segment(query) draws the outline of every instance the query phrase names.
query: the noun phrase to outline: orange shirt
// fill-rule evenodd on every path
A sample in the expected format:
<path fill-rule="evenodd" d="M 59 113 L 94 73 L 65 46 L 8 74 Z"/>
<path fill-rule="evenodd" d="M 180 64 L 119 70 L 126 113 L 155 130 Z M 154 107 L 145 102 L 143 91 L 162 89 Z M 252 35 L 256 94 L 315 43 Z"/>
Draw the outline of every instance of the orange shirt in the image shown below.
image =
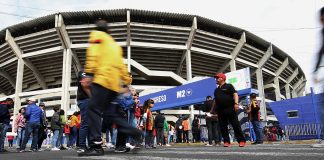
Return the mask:
<path fill-rule="evenodd" d="M 71 127 L 73 127 L 80 123 L 79 119 L 74 115 L 73 114 L 70 118 L 71 121 L 70 126 Z"/>
<path fill-rule="evenodd" d="M 189 129 L 189 120 L 187 119 L 188 120 L 183 120 L 182 124 L 183 128 L 184 131 L 188 131 Z"/>

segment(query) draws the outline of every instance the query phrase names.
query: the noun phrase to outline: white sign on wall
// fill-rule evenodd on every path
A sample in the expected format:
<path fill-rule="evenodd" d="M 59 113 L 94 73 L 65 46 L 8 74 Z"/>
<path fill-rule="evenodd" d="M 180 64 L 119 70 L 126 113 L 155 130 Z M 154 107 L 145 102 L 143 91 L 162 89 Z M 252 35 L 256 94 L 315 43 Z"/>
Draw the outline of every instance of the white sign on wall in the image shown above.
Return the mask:
<path fill-rule="evenodd" d="M 237 90 L 241 90 L 251 88 L 250 68 L 246 68 L 242 69 L 234 71 L 227 73 L 226 74 L 226 83 L 228 83 L 232 84 L 235 88 Z"/>

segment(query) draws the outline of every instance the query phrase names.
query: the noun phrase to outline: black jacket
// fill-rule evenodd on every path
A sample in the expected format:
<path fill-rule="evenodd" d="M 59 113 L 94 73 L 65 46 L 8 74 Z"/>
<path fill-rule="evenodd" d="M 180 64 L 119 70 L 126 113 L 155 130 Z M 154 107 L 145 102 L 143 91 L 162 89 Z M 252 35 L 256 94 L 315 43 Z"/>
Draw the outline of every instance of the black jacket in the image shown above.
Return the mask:
<path fill-rule="evenodd" d="M 159 114 L 155 117 L 154 123 L 156 128 L 164 128 L 164 124 L 165 118 L 163 115 Z"/>
<path fill-rule="evenodd" d="M 2 103 L 0 103 L 0 123 L 2 123 L 9 124 L 10 122 L 10 114 L 9 109 L 7 105 L 8 104 Z"/>
<path fill-rule="evenodd" d="M 52 117 L 51 122 L 51 129 L 53 130 L 57 130 L 61 128 L 61 124 L 60 119 L 59 112 L 55 112 Z"/>

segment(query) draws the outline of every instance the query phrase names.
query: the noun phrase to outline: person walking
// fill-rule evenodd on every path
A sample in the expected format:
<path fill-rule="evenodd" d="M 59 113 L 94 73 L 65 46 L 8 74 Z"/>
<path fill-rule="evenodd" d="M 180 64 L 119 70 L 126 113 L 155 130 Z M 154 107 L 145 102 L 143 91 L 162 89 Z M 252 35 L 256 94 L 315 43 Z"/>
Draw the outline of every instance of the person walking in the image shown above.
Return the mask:
<path fill-rule="evenodd" d="M 61 125 L 60 126 L 60 130 L 57 143 L 56 145 L 58 146 L 60 150 L 65 150 L 66 148 L 64 146 L 64 142 L 65 140 L 64 135 L 65 133 L 65 137 L 68 137 L 70 133 L 70 129 L 68 125 L 65 123 L 67 123 L 65 117 L 65 113 L 63 109 L 62 108 L 59 112 L 59 120 Z M 66 140 L 66 144 L 68 141 L 69 140 Z M 67 138 L 65 138 L 67 139 L 69 138 Z"/>
<path fill-rule="evenodd" d="M 195 116 L 193 121 L 192 122 L 192 131 L 193 137 L 192 142 L 195 143 L 200 141 L 199 137 L 200 131 L 200 127 L 199 120 L 197 116 Z"/>
<path fill-rule="evenodd" d="M 164 125 L 163 132 L 164 140 L 163 145 L 167 146 L 171 146 L 169 143 L 168 139 L 169 129 L 169 125 L 166 119 L 164 121 Z"/>
<path fill-rule="evenodd" d="M 71 114 L 70 121 L 70 125 L 69 123 L 70 131 L 69 142 L 67 147 L 69 148 L 67 149 L 72 149 L 76 143 L 78 137 L 77 136 L 77 126 L 80 122 L 78 118 L 77 117 L 77 112 L 74 112 L 72 116 Z"/>
<path fill-rule="evenodd" d="M 87 150 L 86 141 L 89 141 L 88 130 L 88 119 L 87 115 L 89 103 L 89 97 L 91 96 L 90 85 L 90 81 L 89 81 L 85 79 L 92 78 L 88 76 L 82 71 L 80 71 L 78 77 L 78 82 L 77 103 L 80 110 L 81 120 L 80 128 L 79 133 L 79 150 L 77 151 L 78 153 L 85 152 L 86 148 Z"/>
<path fill-rule="evenodd" d="M 24 115 L 26 110 L 26 107 L 21 107 L 23 108 L 19 109 L 19 112 L 15 120 L 14 131 L 14 133 L 17 133 L 16 144 L 17 145 L 16 149 L 19 150 L 21 148 L 22 140 L 24 139 L 26 124 L 26 120 Z"/>
<path fill-rule="evenodd" d="M 176 143 L 182 143 L 183 137 L 183 126 L 182 124 L 183 120 L 181 116 L 179 115 L 178 121 L 177 119 L 175 126 L 176 126 Z"/>
<path fill-rule="evenodd" d="M 321 85 L 322 88 L 324 85 L 323 73 L 324 61 L 323 62 L 324 58 L 324 8 L 323 6 L 320 10 L 320 21 L 322 25 L 321 33 L 322 35 L 321 40 L 322 42 L 321 47 L 317 55 L 314 71 L 313 73 L 314 77 L 315 84 L 320 85 Z M 322 136 L 318 143 L 317 144 L 313 144 L 312 147 L 319 148 L 324 148 L 324 136 Z M 319 125 L 322 124 L 324 124 L 324 116 L 320 116 Z M 321 104 L 321 108 L 322 112 L 324 110 L 324 106 L 322 105 Z M 321 134 L 323 135 L 324 133 L 324 131 L 323 128 Z M 324 99 L 324 96 L 321 96 L 321 99 Z"/>
<path fill-rule="evenodd" d="M 11 148 L 13 147 L 13 143 L 14 137 L 13 135 L 8 135 L 7 137 L 8 143 L 8 147 Z"/>
<path fill-rule="evenodd" d="M 155 112 L 157 113 L 157 114 L 154 121 L 155 126 L 157 134 L 157 144 L 160 146 L 164 145 L 163 144 L 164 137 L 163 139 L 164 131 L 164 124 L 165 118 L 160 112 L 160 111 Z"/>
<path fill-rule="evenodd" d="M 45 107 L 45 103 L 41 102 L 40 104 L 39 102 L 39 106 L 42 111 L 42 117 L 43 115 L 42 119 L 38 133 L 38 151 L 43 151 L 42 147 L 41 149 L 44 140 L 45 140 L 47 136 L 46 132 L 47 134 L 47 123 L 46 116 Z"/>
<path fill-rule="evenodd" d="M 226 75 L 222 73 L 219 73 L 215 75 L 215 76 L 218 86 L 215 90 L 214 93 L 215 103 L 212 108 L 211 113 L 212 114 L 213 114 L 217 113 L 220 124 L 221 131 L 224 143 L 224 147 L 230 147 L 230 141 L 228 127 L 228 121 L 233 126 L 234 132 L 236 138 L 239 144 L 239 147 L 243 147 L 247 144 L 246 143 L 241 127 L 239 123 L 236 111 L 239 109 L 238 103 L 239 99 L 237 92 L 234 87 L 234 86 L 225 82 L 226 80 Z"/>
<path fill-rule="evenodd" d="M 256 139 L 254 143 L 251 143 L 255 145 L 258 144 L 263 144 L 263 137 L 262 132 L 260 126 L 260 115 L 259 111 L 260 109 L 260 105 L 257 100 L 256 98 L 256 94 L 254 93 L 253 92 L 250 96 L 251 102 L 248 112 L 249 116 L 249 118 L 253 126 L 253 129 L 255 133 L 256 137 Z"/>
<path fill-rule="evenodd" d="M 33 135 L 32 140 L 32 144 L 31 148 L 33 152 L 39 151 L 38 150 L 38 131 L 40 127 L 41 123 L 41 122 L 43 119 L 43 113 L 41 109 L 34 103 L 36 103 L 36 99 L 32 97 L 31 97 L 27 99 L 28 107 L 27 105 L 25 116 L 27 121 L 26 125 L 26 129 L 25 136 L 23 140 L 22 147 L 20 148 L 20 152 L 25 152 L 25 149 L 28 141 L 31 134 Z"/>
<path fill-rule="evenodd" d="M 143 121 L 143 127 L 145 131 L 146 136 L 145 137 L 145 148 L 151 149 L 149 148 L 155 148 L 154 143 L 153 130 L 154 122 L 154 118 L 151 111 L 151 108 L 154 107 L 154 101 L 152 99 L 148 99 L 150 100 L 145 101 L 143 106 L 144 110 Z"/>
<path fill-rule="evenodd" d="M 190 129 L 189 120 L 187 116 L 186 119 L 185 117 L 182 123 L 183 129 L 183 136 L 184 140 L 183 143 L 189 143 L 189 131 Z"/>
<path fill-rule="evenodd" d="M 7 130 L 9 129 L 10 125 L 10 117 L 12 116 L 9 111 L 13 106 L 14 104 L 12 99 L 11 98 L 7 98 L 5 101 L 1 102 L 0 103 L 0 153 L 5 152 L 7 152 L 8 151 L 4 149 L 4 144 L 6 136 Z"/>
<path fill-rule="evenodd" d="M 126 92 L 120 88 L 123 85 L 130 85 L 130 78 L 128 74 L 127 69 L 123 61 L 123 52 L 121 46 L 108 34 L 108 27 L 107 22 L 103 20 L 96 21 L 96 30 L 91 32 L 89 36 L 89 41 L 90 45 L 86 54 L 86 62 L 84 71 L 87 75 L 93 77 L 86 80 L 86 81 L 91 82 L 91 96 L 89 102 L 88 113 L 87 111 L 88 120 L 89 142 L 90 148 L 84 152 L 77 155 L 82 156 L 100 156 L 105 154 L 102 148 L 101 130 L 102 120 L 102 114 L 104 110 L 110 114 L 109 119 L 119 127 L 119 131 L 131 136 L 135 139 L 139 141 L 142 134 L 142 132 L 136 128 L 132 127 L 120 117 L 120 116 L 117 112 L 117 106 L 111 105 L 111 101 L 115 100 L 119 92 Z"/>
<path fill-rule="evenodd" d="M 208 134 L 208 144 L 205 145 L 208 146 L 212 146 L 213 144 L 213 139 L 214 141 L 216 146 L 219 146 L 221 142 L 221 135 L 219 123 L 217 114 L 211 114 L 212 107 L 214 102 L 211 96 L 207 96 L 206 99 L 205 103 L 204 101 L 204 106 L 202 109 L 202 111 L 206 113 L 206 123 Z"/>
<path fill-rule="evenodd" d="M 60 141 L 59 136 L 61 128 L 60 115 L 59 116 L 60 110 L 61 109 L 57 106 L 53 107 L 54 113 L 51 120 L 51 128 L 53 132 L 52 143 L 52 149 L 50 150 L 55 151 L 56 151 L 60 150 L 58 145 L 59 145 L 58 141 Z"/>

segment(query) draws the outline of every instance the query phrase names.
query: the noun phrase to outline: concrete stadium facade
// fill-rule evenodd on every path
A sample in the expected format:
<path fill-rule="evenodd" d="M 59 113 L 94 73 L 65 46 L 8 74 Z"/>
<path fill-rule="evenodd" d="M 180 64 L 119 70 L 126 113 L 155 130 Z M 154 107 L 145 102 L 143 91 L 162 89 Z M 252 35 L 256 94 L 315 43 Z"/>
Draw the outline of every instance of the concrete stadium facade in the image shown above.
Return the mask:
<path fill-rule="evenodd" d="M 278 100 L 301 96 L 305 89 L 306 79 L 301 67 L 287 54 L 279 48 L 246 30 L 220 23 L 200 16 L 183 14 L 127 9 L 113 10 L 66 12 L 49 15 L 8 27 L 0 31 L 0 92 L 4 98 L 12 96 L 15 100 L 14 114 L 24 104 L 26 97 L 34 96 L 49 106 L 59 105 L 67 111 L 71 106 L 75 108 L 76 86 L 77 82 L 76 77 L 78 71 L 82 69 L 85 62 L 85 53 L 88 46 L 87 40 L 90 32 L 94 29 L 96 20 L 105 18 L 109 23 L 109 32 L 123 48 L 125 61 L 129 71 L 133 73 L 133 86 L 140 91 L 149 91 L 165 89 L 183 84 L 200 77 L 212 76 L 217 72 L 228 72 L 247 67 L 251 68 L 251 75 L 252 87 L 258 90 L 264 105 L 265 99 Z"/>

